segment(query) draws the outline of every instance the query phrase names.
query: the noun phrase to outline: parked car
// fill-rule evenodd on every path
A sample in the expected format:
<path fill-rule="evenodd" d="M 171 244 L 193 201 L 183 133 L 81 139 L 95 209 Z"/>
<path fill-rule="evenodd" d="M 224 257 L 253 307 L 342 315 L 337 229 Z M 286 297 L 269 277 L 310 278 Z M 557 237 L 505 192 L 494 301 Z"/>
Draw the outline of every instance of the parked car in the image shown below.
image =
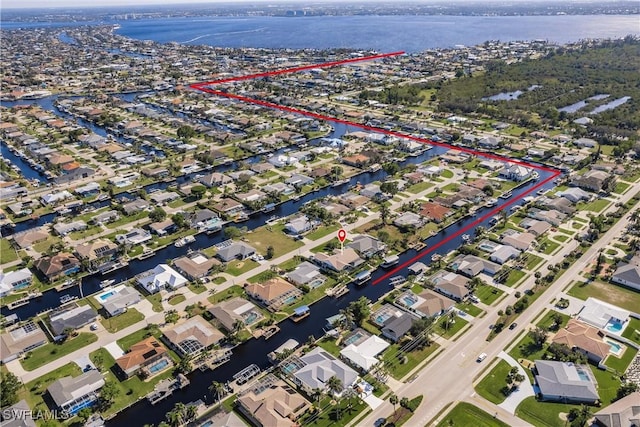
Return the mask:
<path fill-rule="evenodd" d="M 510 330 L 512 330 L 516 328 L 517 327 L 517 323 L 513 322 L 515 323 L 512 323 L 509 327 Z"/>

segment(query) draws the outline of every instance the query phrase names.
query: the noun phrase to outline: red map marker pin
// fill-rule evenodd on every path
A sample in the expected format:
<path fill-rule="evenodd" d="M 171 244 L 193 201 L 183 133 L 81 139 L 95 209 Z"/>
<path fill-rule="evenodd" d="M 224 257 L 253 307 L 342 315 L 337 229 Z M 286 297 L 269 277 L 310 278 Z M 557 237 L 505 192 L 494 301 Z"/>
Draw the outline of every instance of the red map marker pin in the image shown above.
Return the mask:
<path fill-rule="evenodd" d="M 337 236 L 340 242 L 342 243 L 345 241 L 347 233 L 346 232 L 344 229 L 340 229 L 337 233 Z"/>

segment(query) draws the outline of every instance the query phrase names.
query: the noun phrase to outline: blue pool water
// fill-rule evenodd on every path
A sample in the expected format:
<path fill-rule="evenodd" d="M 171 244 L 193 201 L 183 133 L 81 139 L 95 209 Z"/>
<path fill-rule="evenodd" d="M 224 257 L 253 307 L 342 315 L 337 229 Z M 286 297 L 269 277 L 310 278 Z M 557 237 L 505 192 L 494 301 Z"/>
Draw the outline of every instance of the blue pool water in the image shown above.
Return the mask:
<path fill-rule="evenodd" d="M 288 374 L 292 373 L 295 369 L 295 365 L 290 363 L 281 366 L 282 371 Z"/>
<path fill-rule="evenodd" d="M 610 348 L 612 353 L 616 354 L 620 352 L 622 348 L 623 347 L 619 344 L 613 341 L 608 340 L 606 341 Z"/>
<path fill-rule="evenodd" d="M 388 314 L 381 314 L 377 316 L 376 317 L 375 321 L 380 325 L 382 325 L 392 316 Z"/>
<path fill-rule="evenodd" d="M 72 407 L 67 410 L 71 414 L 75 414 L 81 410 L 82 409 L 86 407 L 92 406 L 95 401 L 93 400 L 87 400 Z"/>
<path fill-rule="evenodd" d="M 622 323 L 616 322 L 611 322 L 611 321 L 606 325 L 605 329 L 610 332 L 617 333 L 618 333 L 621 331 L 623 327 Z"/>
<path fill-rule="evenodd" d="M 359 332 L 356 333 L 346 339 L 345 339 L 344 343 L 346 347 L 347 346 L 357 341 L 363 337 L 363 334 Z"/>
<path fill-rule="evenodd" d="M 155 373 L 165 368 L 169 363 L 166 359 L 162 359 L 157 363 L 148 368 L 151 373 Z"/>
<path fill-rule="evenodd" d="M 199 427 L 211 427 L 213 426 L 213 422 L 212 421 L 208 421 L 204 423 Z"/>
<path fill-rule="evenodd" d="M 251 312 L 245 319 L 245 324 L 249 325 L 250 324 L 254 322 L 257 319 L 258 315 L 257 313 L 253 312 Z"/>
<path fill-rule="evenodd" d="M 405 305 L 409 307 L 415 304 L 416 303 L 416 299 L 410 296 L 406 296 L 402 298 L 402 299 Z"/>
<path fill-rule="evenodd" d="M 114 291 L 109 291 L 109 292 L 99 296 L 102 301 L 106 301 L 109 298 L 114 295 Z"/>
<path fill-rule="evenodd" d="M 284 302 L 285 305 L 290 304 L 296 301 L 296 296 L 290 296 L 292 297 L 288 297 Z"/>
<path fill-rule="evenodd" d="M 582 381 L 590 381 L 590 378 L 588 374 L 581 369 L 579 367 L 577 370 L 578 375 Z"/>

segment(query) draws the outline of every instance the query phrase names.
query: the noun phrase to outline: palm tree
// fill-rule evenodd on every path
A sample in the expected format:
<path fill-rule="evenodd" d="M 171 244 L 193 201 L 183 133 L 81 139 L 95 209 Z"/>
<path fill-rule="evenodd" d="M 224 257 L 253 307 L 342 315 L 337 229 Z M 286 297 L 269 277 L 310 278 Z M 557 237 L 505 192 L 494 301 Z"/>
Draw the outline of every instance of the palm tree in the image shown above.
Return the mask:
<path fill-rule="evenodd" d="M 185 415 L 186 421 L 186 422 L 190 422 L 195 420 L 197 416 L 197 407 L 194 405 L 189 405 L 186 409 Z"/>
<path fill-rule="evenodd" d="M 379 212 L 383 228 L 386 224 L 390 214 L 390 210 L 388 205 L 384 202 L 380 202 L 379 204 L 380 210 Z"/>
<path fill-rule="evenodd" d="M 409 409 L 409 399 L 406 397 L 402 397 L 400 401 L 400 406 L 404 408 Z"/>
<path fill-rule="evenodd" d="M 213 381 L 209 387 L 209 392 L 213 394 L 218 402 L 219 403 L 221 399 L 219 398 L 224 395 L 225 391 L 224 383 L 223 385 L 222 383 L 215 381 Z"/>
<path fill-rule="evenodd" d="M 392 393 L 389 398 L 390 403 L 393 405 L 394 409 L 394 416 L 396 413 L 396 405 L 397 405 L 399 401 L 398 396 L 394 393 Z"/>
<path fill-rule="evenodd" d="M 329 390 L 335 394 L 341 391 L 342 391 L 343 387 L 342 381 L 337 377 L 336 376 L 332 376 L 327 382 L 326 384 Z"/>
<path fill-rule="evenodd" d="M 244 330 L 245 325 L 243 321 L 239 319 L 238 319 L 234 321 L 233 326 L 233 330 L 234 334 L 235 334 L 239 333 L 243 328 Z"/>
<path fill-rule="evenodd" d="M 316 402 L 320 402 L 319 401 L 323 394 L 324 393 L 322 389 L 320 388 L 314 388 L 311 393 L 311 395 L 312 399 Z"/>

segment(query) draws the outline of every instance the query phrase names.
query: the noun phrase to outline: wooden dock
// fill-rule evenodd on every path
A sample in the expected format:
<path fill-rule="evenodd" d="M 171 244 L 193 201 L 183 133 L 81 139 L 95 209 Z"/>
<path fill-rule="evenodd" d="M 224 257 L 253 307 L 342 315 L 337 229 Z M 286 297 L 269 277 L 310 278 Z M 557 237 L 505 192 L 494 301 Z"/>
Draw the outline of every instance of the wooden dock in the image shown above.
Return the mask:
<path fill-rule="evenodd" d="M 146 396 L 147 400 L 153 405 L 163 400 L 171 395 L 176 390 L 181 389 L 189 385 L 190 381 L 182 374 L 178 374 L 178 377 L 174 379 L 167 379 L 159 382 L 155 387 L 153 391 Z"/>

